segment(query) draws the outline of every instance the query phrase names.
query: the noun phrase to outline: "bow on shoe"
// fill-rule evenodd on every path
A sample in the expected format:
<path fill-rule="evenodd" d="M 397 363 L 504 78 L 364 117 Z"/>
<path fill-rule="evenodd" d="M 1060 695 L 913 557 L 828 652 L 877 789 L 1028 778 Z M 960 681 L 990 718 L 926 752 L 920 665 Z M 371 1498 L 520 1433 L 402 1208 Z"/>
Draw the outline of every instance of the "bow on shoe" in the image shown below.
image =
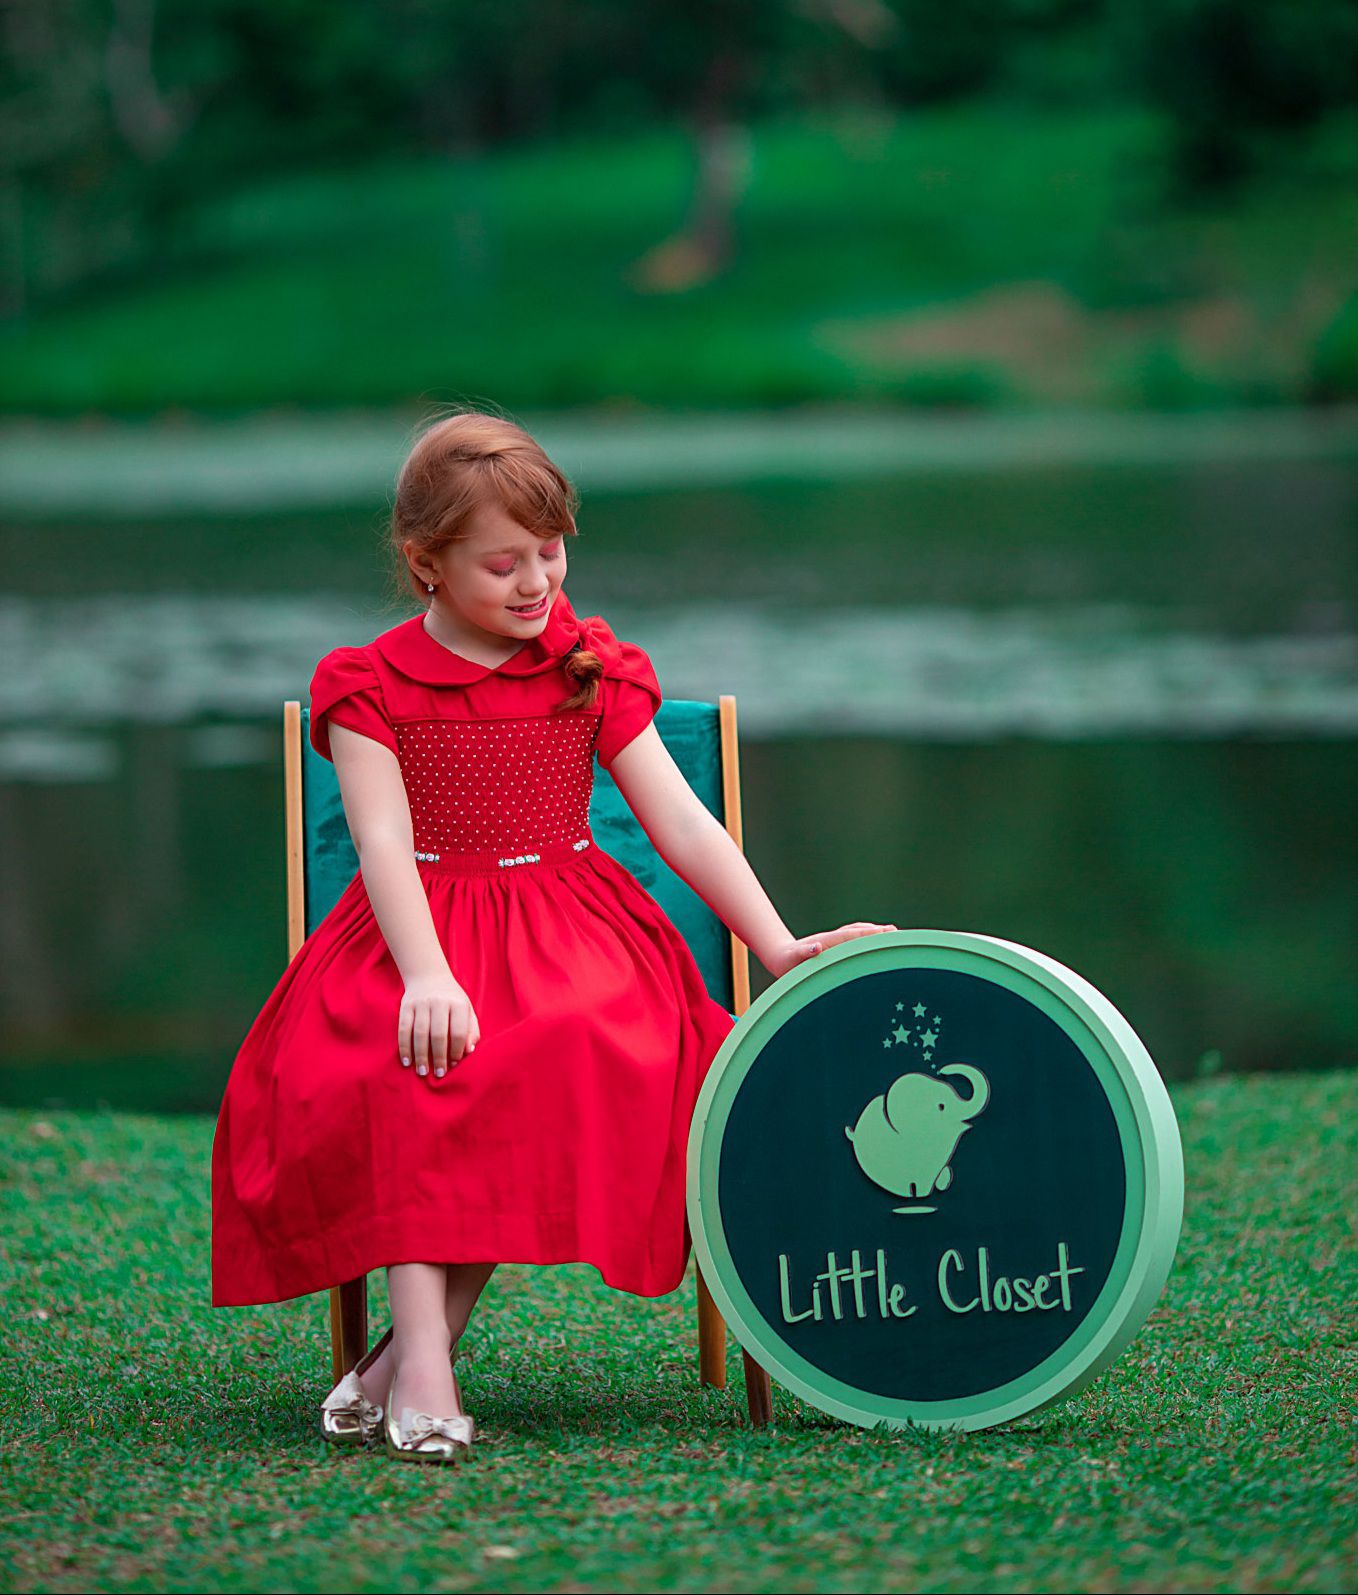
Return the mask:
<path fill-rule="evenodd" d="M 411 1413 L 409 1425 L 402 1423 L 404 1444 L 414 1447 L 435 1436 L 440 1436 L 459 1444 L 471 1446 L 473 1433 L 473 1420 L 464 1414 L 445 1417 L 436 1417 L 424 1412 Z"/>
<path fill-rule="evenodd" d="M 322 1403 L 322 1410 L 352 1415 L 366 1432 L 381 1423 L 382 1408 L 368 1399 L 356 1374 L 349 1372 Z"/>

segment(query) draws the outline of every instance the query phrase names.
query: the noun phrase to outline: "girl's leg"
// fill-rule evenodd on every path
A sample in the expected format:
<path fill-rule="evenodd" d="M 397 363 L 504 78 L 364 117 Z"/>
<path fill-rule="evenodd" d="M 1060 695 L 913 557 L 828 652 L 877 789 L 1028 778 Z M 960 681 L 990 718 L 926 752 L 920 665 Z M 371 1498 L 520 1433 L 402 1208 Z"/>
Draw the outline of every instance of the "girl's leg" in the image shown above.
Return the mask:
<path fill-rule="evenodd" d="M 388 1267 L 388 1280 L 393 1328 L 391 1346 L 393 1362 L 392 1383 L 387 1398 L 397 1412 L 408 1406 L 435 1415 L 449 1415 L 458 1411 L 449 1358 L 451 1338 L 445 1314 L 446 1285 L 445 1264 L 408 1263 Z"/>
<path fill-rule="evenodd" d="M 466 1328 L 479 1297 L 498 1265 L 494 1263 L 472 1263 L 447 1266 L 446 1274 L 445 1314 L 450 1333 L 452 1345 L 455 1349 Z"/>
<path fill-rule="evenodd" d="M 455 1345 L 464 1331 L 479 1296 L 497 1265 L 492 1263 L 437 1265 L 420 1264 L 394 1265 L 388 1268 L 389 1293 L 391 1297 L 394 1333 L 386 1348 L 360 1376 L 361 1383 L 370 1400 L 386 1406 L 397 1358 L 397 1344 L 402 1335 L 396 1296 L 398 1276 L 408 1269 L 436 1272 L 443 1275 L 442 1308 L 447 1338 L 437 1355 L 447 1376 L 448 1406 L 420 1408 L 436 1415 L 450 1415 L 459 1410 L 449 1369 L 449 1349 Z M 433 1315 L 433 1306 L 417 1285 L 415 1303 L 416 1321 Z M 425 1289 L 431 1301 L 437 1301 L 436 1281 L 430 1280 Z M 409 1397 L 403 1381 L 401 1396 L 403 1405 L 417 1405 Z M 436 1343 L 443 1338 L 435 1335 Z"/>

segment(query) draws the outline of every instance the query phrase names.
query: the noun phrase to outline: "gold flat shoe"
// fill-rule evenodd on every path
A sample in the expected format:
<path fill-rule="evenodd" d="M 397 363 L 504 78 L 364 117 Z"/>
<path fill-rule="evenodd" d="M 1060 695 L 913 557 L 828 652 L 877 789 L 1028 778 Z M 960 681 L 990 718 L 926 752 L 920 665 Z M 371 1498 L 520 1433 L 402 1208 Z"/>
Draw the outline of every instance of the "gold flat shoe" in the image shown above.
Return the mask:
<path fill-rule="evenodd" d="M 475 1433 L 474 1419 L 464 1413 L 439 1418 L 404 1406 L 398 1421 L 389 1409 L 384 1418 L 385 1448 L 389 1456 L 411 1461 L 441 1463 L 463 1461 L 470 1453 Z"/>
<path fill-rule="evenodd" d="M 365 1394 L 359 1378 L 381 1354 L 391 1340 L 393 1331 L 390 1327 L 381 1338 L 334 1388 L 321 1404 L 321 1429 L 324 1438 L 332 1444 L 347 1446 L 361 1446 L 376 1442 L 380 1436 L 383 1412 L 380 1404 L 373 1403 Z"/>

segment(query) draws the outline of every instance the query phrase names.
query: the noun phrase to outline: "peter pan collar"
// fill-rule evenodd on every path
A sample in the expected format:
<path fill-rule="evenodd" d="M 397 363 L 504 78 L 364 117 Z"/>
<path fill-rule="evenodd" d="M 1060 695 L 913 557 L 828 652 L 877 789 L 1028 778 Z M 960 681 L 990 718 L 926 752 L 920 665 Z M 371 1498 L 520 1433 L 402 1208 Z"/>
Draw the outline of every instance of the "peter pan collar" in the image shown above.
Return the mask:
<path fill-rule="evenodd" d="M 468 685 L 492 675 L 529 676 L 552 670 L 581 640 L 581 627 L 564 589 L 559 589 L 543 630 L 498 667 L 473 662 L 434 639 L 424 628 L 425 612 L 419 613 L 376 637 L 371 645 L 388 664 L 411 679 L 433 685 Z"/>

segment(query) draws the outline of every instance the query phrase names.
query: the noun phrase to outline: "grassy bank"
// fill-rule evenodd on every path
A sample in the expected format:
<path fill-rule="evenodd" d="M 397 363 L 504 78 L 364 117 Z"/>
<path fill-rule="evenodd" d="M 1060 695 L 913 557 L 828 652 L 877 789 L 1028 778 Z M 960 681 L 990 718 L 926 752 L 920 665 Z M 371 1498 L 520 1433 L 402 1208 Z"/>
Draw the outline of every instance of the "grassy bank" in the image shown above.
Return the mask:
<path fill-rule="evenodd" d="M 501 149 L 460 163 L 440 158 L 266 181 L 240 193 L 210 196 L 182 225 L 157 274 L 47 308 L 1 334 L 0 409 L 45 414 L 384 405 L 461 395 L 526 408 L 616 405 L 747 407 L 834 400 L 999 407 L 1104 405 L 1157 409 L 1304 403 L 1358 389 L 1352 268 L 1345 249 L 1358 218 L 1347 136 L 1340 127 L 1293 168 L 1217 202 L 1176 203 L 1166 192 L 1166 127 L 1139 108 L 1039 110 L 980 101 L 891 117 L 860 110 L 762 123 L 752 130 L 748 185 L 735 216 L 733 261 L 715 276 L 661 293 L 647 257 L 682 225 L 692 181 L 690 148 L 680 132 Z"/>
<path fill-rule="evenodd" d="M 251 1310 L 208 1307 L 208 1119 L 16 1111 L 0 1114 L 3 1194 L 0 1246 L 10 1330 L 4 1382 L 0 1547 L 5 1588 L 50 1590 L 1141 1590 L 1334 1590 L 1358 1577 L 1354 1335 L 1358 1072 L 1305 1076 L 1220 1077 L 1173 1089 L 1185 1141 L 1188 1193 L 1183 1241 L 1162 1303 L 1122 1360 L 1068 1405 L 990 1433 L 962 1436 L 875 1434 L 840 1424 L 775 1390 L 776 1426 L 760 1434 L 743 1427 L 741 1392 L 697 1388 L 692 1284 L 656 1303 L 609 1292 L 588 1268 L 500 1270 L 468 1335 L 463 1388 L 484 1433 L 479 1452 L 463 1470 L 417 1468 L 328 1450 L 315 1431 L 315 1405 L 329 1384 L 324 1297 Z"/>

